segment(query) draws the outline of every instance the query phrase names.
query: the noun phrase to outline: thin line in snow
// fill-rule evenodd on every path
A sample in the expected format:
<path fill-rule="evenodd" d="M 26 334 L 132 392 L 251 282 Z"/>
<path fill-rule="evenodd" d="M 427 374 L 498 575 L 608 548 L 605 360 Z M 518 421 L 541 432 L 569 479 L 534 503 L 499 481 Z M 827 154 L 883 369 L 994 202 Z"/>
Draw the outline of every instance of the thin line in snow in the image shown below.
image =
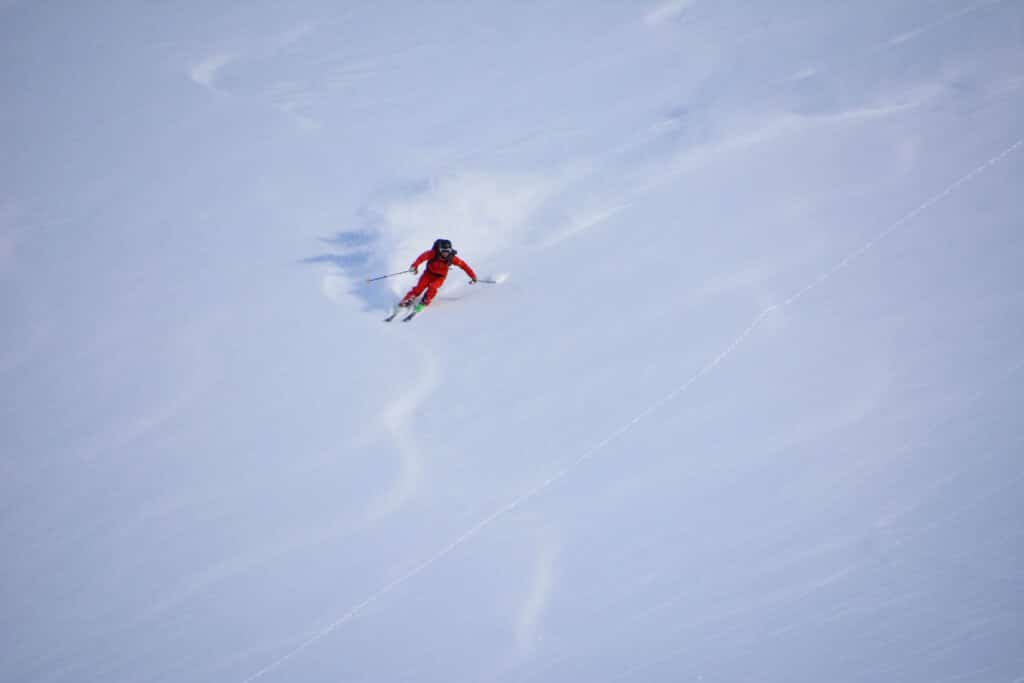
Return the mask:
<path fill-rule="evenodd" d="M 858 259 L 901 227 L 969 182 L 1024 145 L 1023 137 L 959 178 L 887 227 L 781 303 L 769 306 L 756 315 L 752 321 L 727 347 L 680 386 L 652 404 L 598 443 L 591 447 L 560 471 L 488 515 L 433 555 L 377 590 L 327 626 L 318 631 L 287 653 L 245 679 L 242 683 L 251 683 L 293 658 L 353 618 L 368 606 L 399 586 L 412 579 L 459 548 L 495 521 L 534 498 L 567 476 L 637 424 L 686 391 L 701 378 L 713 372 L 761 323 L 773 311 L 792 305 Z"/>

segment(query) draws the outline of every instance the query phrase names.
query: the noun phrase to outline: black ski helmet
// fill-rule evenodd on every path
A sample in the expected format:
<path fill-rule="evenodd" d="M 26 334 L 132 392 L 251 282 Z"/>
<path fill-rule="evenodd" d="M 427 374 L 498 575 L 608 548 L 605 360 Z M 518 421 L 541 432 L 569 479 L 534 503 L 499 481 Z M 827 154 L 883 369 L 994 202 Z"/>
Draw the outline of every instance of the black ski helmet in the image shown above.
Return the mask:
<path fill-rule="evenodd" d="M 433 246 L 433 251 L 446 261 L 451 262 L 451 260 L 457 253 L 457 251 L 453 249 L 451 241 L 447 239 L 436 239 Z"/>

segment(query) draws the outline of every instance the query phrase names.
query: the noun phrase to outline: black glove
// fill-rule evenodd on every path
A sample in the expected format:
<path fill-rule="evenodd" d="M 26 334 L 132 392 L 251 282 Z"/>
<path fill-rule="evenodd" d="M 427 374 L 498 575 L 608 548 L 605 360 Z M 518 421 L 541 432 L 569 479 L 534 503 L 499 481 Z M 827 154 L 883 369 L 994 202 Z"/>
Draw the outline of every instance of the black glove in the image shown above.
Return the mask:
<path fill-rule="evenodd" d="M 416 274 L 418 273 L 418 269 L 416 266 L 412 266 L 409 268 L 409 272 L 415 275 Z"/>
<path fill-rule="evenodd" d="M 469 282 L 470 285 L 474 284 L 478 281 L 474 278 L 471 278 Z"/>

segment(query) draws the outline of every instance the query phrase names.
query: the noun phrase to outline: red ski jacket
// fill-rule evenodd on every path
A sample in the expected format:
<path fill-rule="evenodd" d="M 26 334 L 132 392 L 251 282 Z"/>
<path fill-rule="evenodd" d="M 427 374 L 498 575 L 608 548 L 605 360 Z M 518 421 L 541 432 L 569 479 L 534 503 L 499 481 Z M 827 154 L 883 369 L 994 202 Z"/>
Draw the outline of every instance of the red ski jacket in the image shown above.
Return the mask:
<path fill-rule="evenodd" d="M 426 261 L 427 265 L 425 271 L 439 277 L 445 277 L 448 273 L 449 268 L 453 265 L 462 269 L 472 280 L 476 280 L 477 276 L 471 267 L 464 261 L 457 256 L 453 256 L 450 262 L 441 257 L 432 250 L 428 250 L 420 255 L 412 264 L 411 268 L 416 269 L 422 263 Z"/>

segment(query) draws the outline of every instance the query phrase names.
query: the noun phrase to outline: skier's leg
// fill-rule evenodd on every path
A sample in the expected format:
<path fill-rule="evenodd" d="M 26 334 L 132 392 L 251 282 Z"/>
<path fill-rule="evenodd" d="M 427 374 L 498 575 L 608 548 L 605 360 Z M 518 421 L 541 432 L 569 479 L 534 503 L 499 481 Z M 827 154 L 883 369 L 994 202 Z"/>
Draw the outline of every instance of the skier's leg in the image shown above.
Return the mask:
<path fill-rule="evenodd" d="M 421 302 L 425 306 L 429 305 L 430 303 L 436 295 L 437 291 L 444 282 L 445 278 L 443 277 L 432 278 L 432 280 L 426 284 L 426 291 Z"/>
<path fill-rule="evenodd" d="M 424 272 L 417 283 L 411 288 L 399 303 L 400 306 L 409 306 L 415 298 L 428 286 L 429 274 Z"/>

